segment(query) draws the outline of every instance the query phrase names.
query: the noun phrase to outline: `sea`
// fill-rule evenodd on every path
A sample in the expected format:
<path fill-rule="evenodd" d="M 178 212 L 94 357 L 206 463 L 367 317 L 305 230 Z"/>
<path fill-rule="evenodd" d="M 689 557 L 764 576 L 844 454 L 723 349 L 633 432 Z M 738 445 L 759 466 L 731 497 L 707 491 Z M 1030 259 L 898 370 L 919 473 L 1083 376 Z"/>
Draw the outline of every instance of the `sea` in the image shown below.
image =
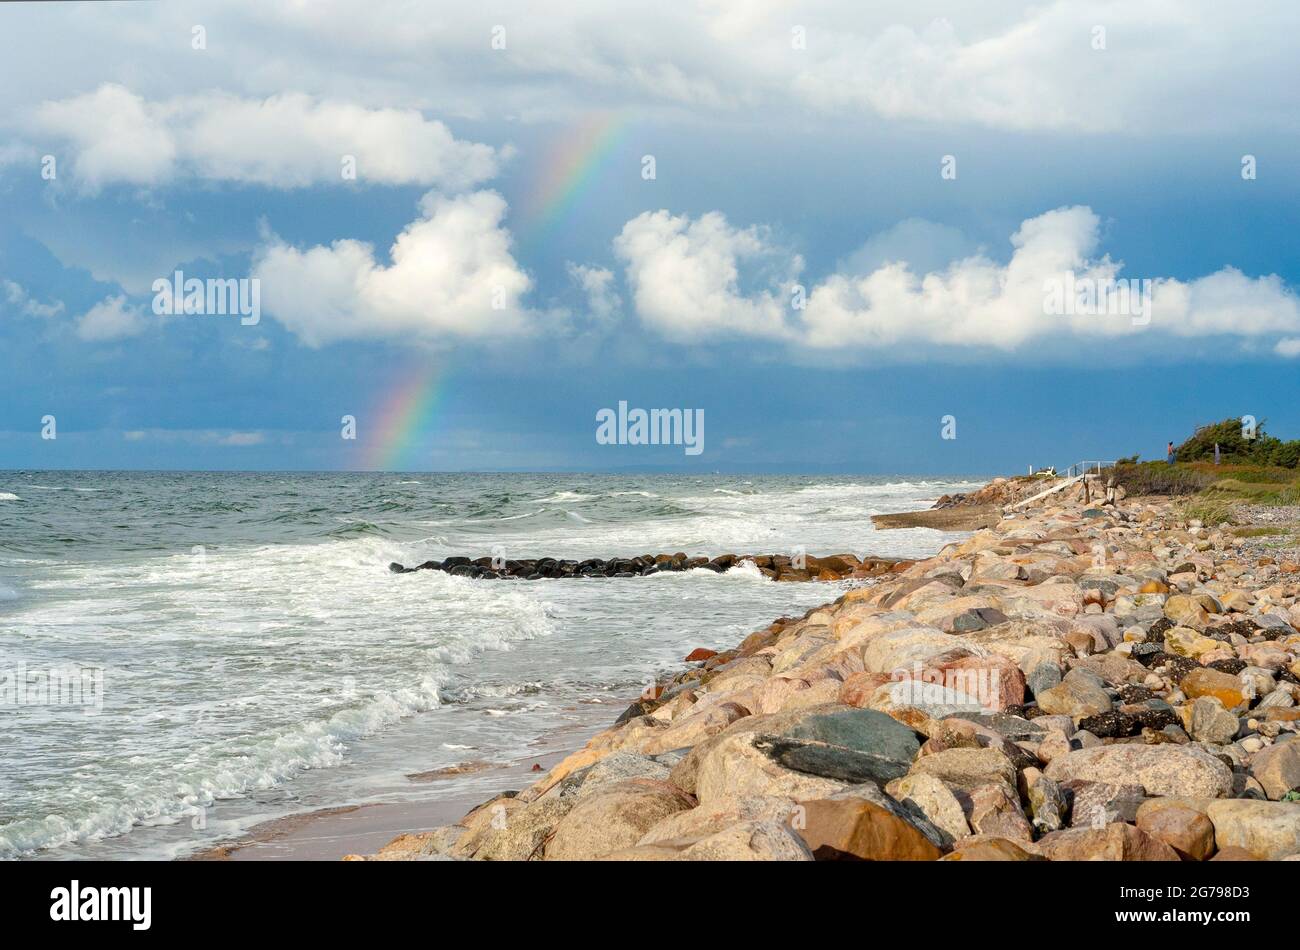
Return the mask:
<path fill-rule="evenodd" d="M 175 858 L 200 852 L 272 819 L 341 805 L 429 800 L 481 786 L 486 799 L 492 772 L 469 769 L 518 761 L 567 741 L 574 747 L 614 719 L 650 680 L 681 669 L 683 657 L 696 646 L 723 650 L 774 620 L 832 600 L 857 582 L 775 583 L 751 568 L 604 579 L 477 580 L 428 571 L 394 575 L 389 566 L 452 556 L 588 558 L 664 553 L 928 556 L 959 535 L 924 529 L 875 531 L 870 515 L 929 507 L 941 494 L 974 489 L 985 478 L 675 475 L 0 471 L 0 859 Z M 460 766 L 466 774 L 428 781 L 421 777 Z"/>

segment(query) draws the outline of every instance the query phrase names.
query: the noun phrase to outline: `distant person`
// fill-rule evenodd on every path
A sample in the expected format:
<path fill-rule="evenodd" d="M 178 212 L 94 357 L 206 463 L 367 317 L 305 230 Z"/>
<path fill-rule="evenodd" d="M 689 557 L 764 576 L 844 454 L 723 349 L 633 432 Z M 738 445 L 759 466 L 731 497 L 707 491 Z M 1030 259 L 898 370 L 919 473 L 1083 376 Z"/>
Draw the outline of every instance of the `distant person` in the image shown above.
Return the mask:
<path fill-rule="evenodd" d="M 1214 446 L 1214 463 L 1216 466 L 1220 464 L 1220 445 L 1216 442 Z"/>
<path fill-rule="evenodd" d="M 1174 445 L 1172 441 L 1169 441 L 1167 445 L 1167 456 L 1166 458 L 1167 464 L 1173 464 L 1175 455 L 1174 450 Z"/>

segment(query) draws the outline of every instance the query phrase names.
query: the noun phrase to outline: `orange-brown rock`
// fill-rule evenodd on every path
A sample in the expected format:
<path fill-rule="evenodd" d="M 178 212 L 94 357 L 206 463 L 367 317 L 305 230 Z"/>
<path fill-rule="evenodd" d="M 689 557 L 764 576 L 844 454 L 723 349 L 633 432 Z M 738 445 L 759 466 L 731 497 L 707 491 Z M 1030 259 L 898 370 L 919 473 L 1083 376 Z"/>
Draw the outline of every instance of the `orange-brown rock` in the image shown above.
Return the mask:
<path fill-rule="evenodd" d="M 864 799 L 846 798 L 803 801 L 803 828 L 795 828 L 818 860 L 937 860 L 942 852 L 914 825 L 884 808 Z"/>
<path fill-rule="evenodd" d="M 1254 861 L 1259 860 L 1249 851 L 1244 848 L 1237 846 L 1228 846 L 1218 851 L 1210 860 L 1215 861 Z"/>
<path fill-rule="evenodd" d="M 939 859 L 945 861 L 1045 861 L 1044 857 L 1027 851 L 1018 844 L 1005 838 L 988 837 L 966 843 L 959 843 L 955 850 Z"/>
<path fill-rule="evenodd" d="M 1144 804 L 1138 811 L 1136 825 L 1140 830 L 1171 847 L 1185 860 L 1199 861 L 1207 859 L 1214 851 L 1215 843 L 1213 823 L 1204 813 L 1177 803 L 1157 804 L 1160 800 L 1156 799 Z"/>
<path fill-rule="evenodd" d="M 1053 861 L 1065 860 L 1070 861 L 1096 860 L 1117 861 L 1179 861 L 1179 855 L 1172 847 L 1131 825 L 1116 822 L 1099 829 L 1089 828 L 1069 829 L 1050 833 L 1037 842 L 1043 854 Z"/>
<path fill-rule="evenodd" d="M 1192 699 L 1202 696 L 1212 696 L 1218 699 L 1226 709 L 1232 710 L 1245 708 L 1247 700 L 1244 694 L 1244 685 L 1238 677 L 1213 669 L 1204 667 L 1192 671 L 1180 681 L 1180 688 Z"/>

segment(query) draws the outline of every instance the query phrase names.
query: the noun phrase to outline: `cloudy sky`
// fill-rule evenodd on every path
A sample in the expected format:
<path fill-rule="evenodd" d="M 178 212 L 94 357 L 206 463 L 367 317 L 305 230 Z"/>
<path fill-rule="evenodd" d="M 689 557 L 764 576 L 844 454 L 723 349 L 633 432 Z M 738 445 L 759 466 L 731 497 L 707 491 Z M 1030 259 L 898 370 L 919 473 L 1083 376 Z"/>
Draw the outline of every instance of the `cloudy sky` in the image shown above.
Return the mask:
<path fill-rule="evenodd" d="M 738 2 L 561 4 L 225 0 L 219 3 L 0 3 L 0 468 L 615 469 L 654 467 L 733 471 L 985 473 L 1160 450 L 1198 423 L 1249 412 L 1282 437 L 1300 437 L 1300 265 L 1295 234 L 1300 195 L 1295 3 L 1158 0 L 1115 2 Z M 597 444 L 595 413 L 619 405 L 705 411 L 705 449 Z M 179 272 L 191 280 L 246 280 L 258 314 L 165 313 L 154 284 Z M 1049 312 L 1047 288 L 1128 279 L 1149 293 L 1143 312 Z M 956 439 L 942 439 L 944 416 L 954 416 Z"/>

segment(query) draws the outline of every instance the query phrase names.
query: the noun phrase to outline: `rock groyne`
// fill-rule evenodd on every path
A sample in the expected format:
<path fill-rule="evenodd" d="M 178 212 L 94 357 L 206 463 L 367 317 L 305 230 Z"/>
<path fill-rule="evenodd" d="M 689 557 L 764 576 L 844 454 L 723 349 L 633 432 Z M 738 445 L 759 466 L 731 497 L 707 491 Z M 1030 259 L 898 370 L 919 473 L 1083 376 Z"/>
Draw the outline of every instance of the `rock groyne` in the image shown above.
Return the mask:
<path fill-rule="evenodd" d="M 424 570 L 431 570 L 474 579 L 587 579 L 640 577 L 666 572 L 678 572 L 699 569 L 720 573 L 750 564 L 765 576 L 777 581 L 828 581 L 878 576 L 907 568 L 912 562 L 899 559 L 841 554 L 819 557 L 808 555 L 747 555 L 725 554 L 711 558 L 678 553 L 622 558 L 559 559 L 550 557 L 515 559 L 488 556 L 478 557 L 452 556 L 441 561 L 431 560 L 409 567 L 396 562 L 389 564 L 390 572 L 403 574 Z"/>

